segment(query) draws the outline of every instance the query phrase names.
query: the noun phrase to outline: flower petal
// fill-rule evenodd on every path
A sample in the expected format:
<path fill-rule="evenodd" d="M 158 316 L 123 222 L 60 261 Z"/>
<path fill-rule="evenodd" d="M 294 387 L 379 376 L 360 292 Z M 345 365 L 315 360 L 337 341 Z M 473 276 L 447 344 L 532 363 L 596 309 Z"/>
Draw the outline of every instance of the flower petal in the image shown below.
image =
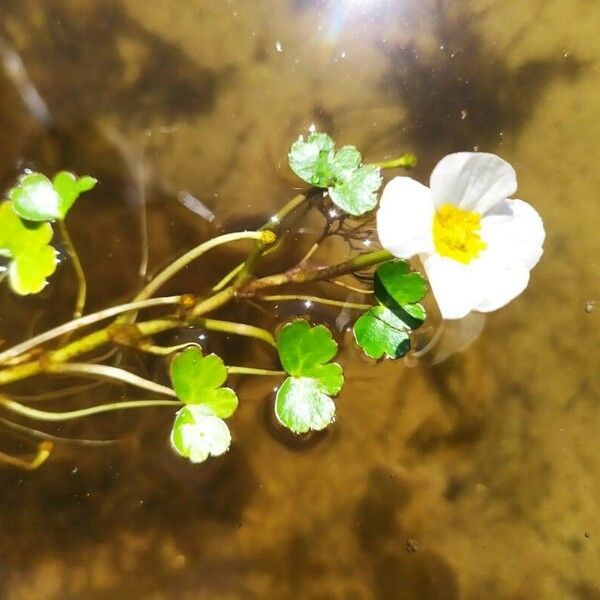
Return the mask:
<path fill-rule="evenodd" d="M 465 264 L 449 258 L 434 253 L 420 256 L 432 291 L 434 295 L 443 319 L 461 319 L 474 309 L 479 302 L 480 295 L 473 283 L 472 266 L 475 261 Z"/>
<path fill-rule="evenodd" d="M 430 183 L 433 200 L 436 206 L 444 204 L 453 204 L 464 210 L 473 211 L 483 214 L 499 202 L 513 195 L 517 187 L 516 175 L 514 169 L 505 161 L 496 155 L 485 153 L 460 152 L 446 156 L 438 163 L 431 174 Z"/>
<path fill-rule="evenodd" d="M 474 309 L 483 312 L 490 312 L 502 307 L 522 293 L 529 283 L 529 272 L 538 262 L 543 252 L 543 244 L 545 233 L 542 220 L 533 207 L 524 201 L 508 199 L 499 203 L 485 215 L 482 221 L 481 238 L 488 245 L 478 260 L 473 262 L 474 285 L 480 290 L 480 298 Z"/>
<path fill-rule="evenodd" d="M 500 255 L 498 260 L 508 265 L 518 265 L 527 270 L 531 270 L 537 263 L 542 256 L 545 233 L 542 219 L 532 206 L 521 200 L 512 200 L 508 199 L 499 203 L 485 214 L 481 221 L 481 238 L 488 245 L 484 255 L 489 252 Z"/>
<path fill-rule="evenodd" d="M 492 312 L 504 306 L 523 292 L 526 288 L 529 281 L 529 270 L 517 265 L 510 266 L 502 262 L 498 263 L 494 262 L 494 257 L 488 256 L 474 262 L 471 274 L 473 287 L 478 291 L 479 299 L 473 309 L 482 312 Z"/>
<path fill-rule="evenodd" d="M 430 189 L 410 177 L 395 177 L 384 188 L 379 209 L 377 213 L 377 231 L 382 246 L 397 257 L 408 259 L 420 253 L 432 253 L 434 248 L 432 230 L 434 209 Z"/>

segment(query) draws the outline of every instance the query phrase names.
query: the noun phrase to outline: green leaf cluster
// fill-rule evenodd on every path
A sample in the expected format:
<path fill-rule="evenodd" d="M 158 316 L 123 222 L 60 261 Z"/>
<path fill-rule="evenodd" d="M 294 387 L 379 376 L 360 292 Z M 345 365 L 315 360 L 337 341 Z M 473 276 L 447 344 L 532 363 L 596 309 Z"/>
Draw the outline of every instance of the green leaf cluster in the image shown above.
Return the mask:
<path fill-rule="evenodd" d="M 232 416 L 238 405 L 238 398 L 233 390 L 223 386 L 227 377 L 227 370 L 221 358 L 215 354 L 204 356 L 199 348 L 191 347 L 177 355 L 171 363 L 170 374 L 173 388 L 178 398 L 186 405 L 177 413 L 171 433 L 171 445 L 177 453 L 195 463 L 203 462 L 210 456 L 219 456 L 228 450 L 231 442 L 231 435 L 224 419 Z"/>
<path fill-rule="evenodd" d="M 311 430 L 321 430 L 328 426 L 335 418 L 335 406 L 332 397 L 340 393 L 344 382 L 343 371 L 339 364 L 330 362 L 337 353 L 337 345 L 328 329 L 322 325 L 312 326 L 304 319 L 296 319 L 283 327 L 278 338 L 277 345 L 280 360 L 284 370 L 289 375 L 277 392 L 275 403 L 275 412 L 278 419 L 283 425 L 295 433 L 305 433 Z"/>
<path fill-rule="evenodd" d="M 42 173 L 27 173 L 20 178 L 18 184 L 8 192 L 8 199 L 0 204 L 0 255 L 10 259 L 7 269 L 9 285 L 15 293 L 22 295 L 39 293 L 47 283 L 47 279 L 57 268 L 57 253 L 50 243 L 53 235 L 50 221 L 63 220 L 81 193 L 91 190 L 96 185 L 96 180 L 89 176 L 78 178 L 68 171 L 60 171 L 51 181 Z"/>
<path fill-rule="evenodd" d="M 361 165 L 362 159 L 360 152 L 353 146 L 344 146 L 336 152 L 334 143 L 331 137 L 324 133 L 312 132 L 305 141 L 302 135 L 291 147 L 288 157 L 291 169 L 302 179 L 313 186 L 327 189 L 334 204 L 344 211 L 354 216 L 360 216 L 374 209 L 377 203 L 377 193 L 382 183 L 380 169 L 371 165 Z"/>
<path fill-rule="evenodd" d="M 5 201 L 0 204 L 0 256 L 10 259 L 7 267 L 8 281 L 11 289 L 19 295 L 34 294 L 38 293 L 45 287 L 48 277 L 54 273 L 57 263 L 56 253 L 50 242 L 54 233 L 49 223 L 28 223 L 22 220 L 15 212 L 11 202 Z"/>
<path fill-rule="evenodd" d="M 374 277 L 374 292 L 379 305 L 370 309 L 357 320 L 353 329 L 355 340 L 368 357 L 375 359 L 388 358 L 396 359 L 403 356 L 410 350 L 411 344 L 410 333 L 422 325 L 426 317 L 425 308 L 419 303 L 428 292 L 424 277 L 420 273 L 411 271 L 407 261 L 394 260 L 381 264 L 376 271 Z"/>

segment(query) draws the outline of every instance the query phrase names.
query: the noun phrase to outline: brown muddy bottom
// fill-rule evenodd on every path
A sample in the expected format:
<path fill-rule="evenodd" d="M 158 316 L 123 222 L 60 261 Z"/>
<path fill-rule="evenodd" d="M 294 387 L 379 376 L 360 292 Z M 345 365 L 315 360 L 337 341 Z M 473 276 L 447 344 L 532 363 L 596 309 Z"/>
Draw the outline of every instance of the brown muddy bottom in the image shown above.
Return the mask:
<path fill-rule="evenodd" d="M 28 474 L 3 465 L 0 470 L 0 592 L 5 599 L 153 598 L 228 599 L 600 599 L 600 387 L 598 375 L 599 227 L 600 49 L 598 6 L 589 0 L 522 2 L 370 0 L 154 1 L 0 0 L 2 59 L 16 54 L 26 67 L 30 88 L 0 69 L 0 181 L 4 190 L 26 166 L 49 172 L 63 168 L 96 175 L 101 184 L 69 215 L 72 234 L 89 276 L 90 311 L 127 298 L 139 287 L 142 205 L 146 206 L 151 271 L 212 234 L 258 225 L 294 193 L 295 180 L 285 170 L 287 146 L 313 122 L 341 143 L 355 143 L 371 161 L 416 151 L 421 162 L 414 176 L 425 182 L 431 167 L 448 151 L 479 149 L 499 153 L 516 167 L 520 194 L 541 212 L 548 234 L 545 254 L 524 296 L 487 320 L 485 331 L 473 345 L 435 366 L 427 355 L 416 364 L 371 364 L 360 357 L 345 330 L 348 314 L 294 304 L 267 311 L 240 304 L 221 312 L 271 328 L 292 315 L 305 314 L 332 327 L 343 349 L 340 358 L 350 376 L 338 403 L 338 420 L 328 432 L 302 441 L 282 433 L 272 420 L 273 382 L 241 379 L 235 384 L 242 403 L 231 423 L 235 444 L 224 458 L 195 467 L 175 458 L 167 444 L 171 416 L 162 411 L 94 418 L 47 430 L 61 436 L 121 441 L 109 446 L 61 445 L 42 469 Z M 76 289 L 67 261 L 40 297 L 21 299 L 0 288 L 0 339 L 13 343 L 67 319 Z M 232 249 L 199 262 L 166 291 L 199 292 L 237 262 L 242 250 Z M 214 336 L 207 343 L 230 363 L 273 365 L 272 354 L 258 345 Z M 50 410 L 123 398 L 122 387 L 102 384 L 45 404 Z M 264 266 L 268 271 L 294 263 L 321 222 L 316 217 L 293 235 L 293 243 Z M 112 359 L 160 381 L 165 376 L 163 363 L 125 352 Z M 0 450 L 26 455 L 33 450 L 30 444 L 3 429 Z M 186 192 L 201 200 L 215 218 L 208 221 L 179 202 Z M 52 389 L 52 382 L 37 380 L 14 388 L 14 394 L 38 394 Z M 348 247 L 335 244 L 320 257 L 344 256 Z M 185 333 L 166 335 L 165 342 L 180 342 Z"/>

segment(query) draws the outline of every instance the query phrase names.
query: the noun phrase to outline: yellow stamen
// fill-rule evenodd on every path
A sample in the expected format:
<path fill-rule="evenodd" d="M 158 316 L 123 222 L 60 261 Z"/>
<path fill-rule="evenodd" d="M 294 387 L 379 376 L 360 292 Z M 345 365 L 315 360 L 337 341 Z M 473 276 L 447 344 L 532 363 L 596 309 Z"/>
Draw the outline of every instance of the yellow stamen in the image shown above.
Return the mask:
<path fill-rule="evenodd" d="M 433 238 L 436 249 L 439 254 L 453 259 L 465 264 L 478 257 L 481 251 L 485 249 L 487 245 L 482 241 L 479 232 L 481 228 L 481 214 L 474 212 L 466 211 L 450 204 L 444 204 L 437 208 L 433 221 Z"/>

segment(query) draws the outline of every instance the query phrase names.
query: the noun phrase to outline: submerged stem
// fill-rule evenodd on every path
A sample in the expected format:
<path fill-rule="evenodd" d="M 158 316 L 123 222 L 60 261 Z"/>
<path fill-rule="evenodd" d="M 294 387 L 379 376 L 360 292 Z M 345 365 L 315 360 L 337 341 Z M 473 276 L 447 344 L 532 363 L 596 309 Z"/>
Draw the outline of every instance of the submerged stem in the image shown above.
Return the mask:
<path fill-rule="evenodd" d="M 230 242 L 247 239 L 252 239 L 261 241 L 261 243 L 268 245 L 274 242 L 276 238 L 272 232 L 266 231 L 241 232 L 226 234 L 207 241 L 195 247 L 173 262 L 157 275 L 139 292 L 135 298 L 137 301 L 146 299 L 150 297 L 170 279 L 193 261 L 208 251 L 216 247 Z"/>
<path fill-rule="evenodd" d="M 373 252 L 360 254 L 349 260 L 337 265 L 301 268 L 295 267 L 283 273 L 264 277 L 251 282 L 242 289 L 238 295 L 243 296 L 250 296 L 254 295 L 256 291 L 266 288 L 282 285 L 289 283 L 298 283 L 311 281 L 331 279 L 338 276 L 359 271 L 394 258 L 392 254 L 386 250 L 373 251 Z"/>
<path fill-rule="evenodd" d="M 178 294 L 178 296 L 172 296 L 132 302 L 116 306 L 93 313 L 84 316 L 61 325 L 14 346 L 0 353 L 0 364 L 12 359 L 44 343 L 80 328 L 90 325 L 125 312 L 135 311 L 150 307 L 165 305 L 171 305 L 180 304 L 185 297 Z"/>
<path fill-rule="evenodd" d="M 31 461 L 28 461 L 21 458 L 12 456 L 3 452 L 0 452 L 0 461 L 25 470 L 34 470 L 40 467 L 49 457 L 53 448 L 53 443 L 47 440 L 41 442 L 38 446 L 37 453 Z"/>
<path fill-rule="evenodd" d="M 233 285 L 235 289 L 240 288 L 251 276 L 254 270 L 256 264 L 264 252 L 268 245 L 258 240 L 250 254 L 239 269 L 234 281 Z M 302 205 L 307 198 L 304 194 L 299 194 L 293 198 L 277 213 L 266 223 L 261 227 L 259 231 L 265 231 L 278 232 L 282 221 L 290 214 L 294 212 L 298 207 Z"/>
<path fill-rule="evenodd" d="M 65 245 L 68 254 L 72 262 L 73 267 L 76 276 L 78 287 L 74 311 L 73 312 L 73 319 L 77 319 L 82 316 L 85 307 L 87 292 L 87 284 L 84 271 L 78 254 L 69 233 L 64 220 L 58 220 L 58 228 Z"/>
<path fill-rule="evenodd" d="M 267 301 L 271 301 L 275 302 L 280 301 L 303 301 L 311 303 L 315 303 L 340 307 L 358 310 L 368 310 L 374 307 L 373 305 L 341 301 L 319 297 L 317 296 L 289 294 L 291 295 L 280 295 L 258 296 L 257 299 Z"/>
<path fill-rule="evenodd" d="M 256 368 L 249 367 L 233 366 L 227 366 L 226 368 L 229 374 L 251 375 L 264 376 L 284 376 L 286 375 L 285 371 L 272 370 Z"/>
<path fill-rule="evenodd" d="M 229 333 L 236 335 L 255 338 L 265 342 L 271 346 L 276 347 L 276 343 L 271 333 L 264 329 L 258 327 L 240 323 L 211 319 L 200 319 L 193 322 L 203 327 L 208 330 Z"/>
<path fill-rule="evenodd" d="M 175 393 L 172 389 L 149 380 L 120 368 L 107 365 L 84 363 L 49 363 L 46 367 L 45 372 L 61 374 L 87 376 L 121 382 L 133 386 L 155 393 L 169 396 L 176 397 Z"/>
<path fill-rule="evenodd" d="M 126 401 L 100 405 L 82 409 L 64 412 L 52 412 L 35 409 L 18 403 L 4 397 L 0 397 L 0 405 L 13 412 L 28 418 L 44 421 L 54 422 L 78 419 L 102 413 L 128 409 L 132 409 L 154 407 L 173 407 L 182 406 L 181 402 L 173 400 L 146 400 Z"/>
<path fill-rule="evenodd" d="M 367 295 L 374 294 L 375 291 L 364 288 L 353 286 L 342 281 L 333 279 L 334 280 L 330 280 L 330 283 L 361 294 Z"/>

